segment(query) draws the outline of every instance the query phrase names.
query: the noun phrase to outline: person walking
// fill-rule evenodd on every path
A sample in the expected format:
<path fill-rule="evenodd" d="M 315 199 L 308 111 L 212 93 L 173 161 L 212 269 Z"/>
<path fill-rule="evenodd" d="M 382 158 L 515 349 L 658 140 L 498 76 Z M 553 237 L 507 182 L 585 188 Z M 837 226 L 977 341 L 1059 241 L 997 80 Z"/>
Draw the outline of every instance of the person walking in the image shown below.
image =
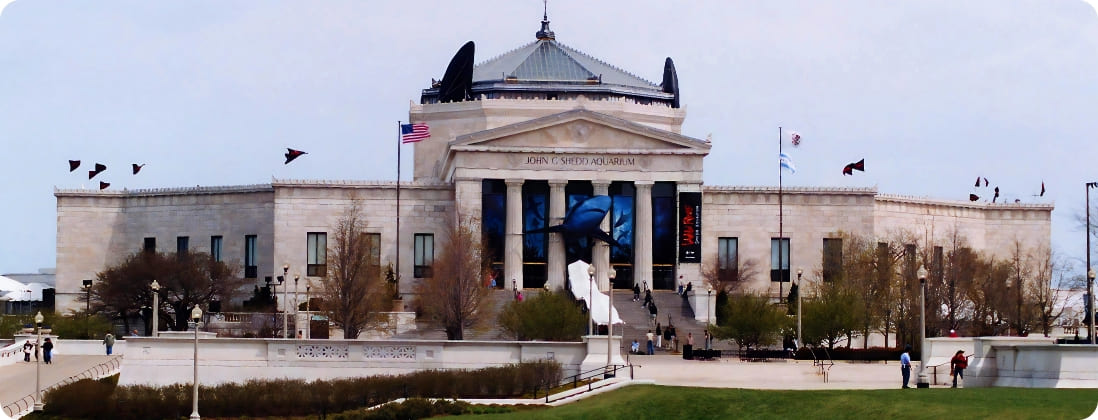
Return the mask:
<path fill-rule="evenodd" d="M 653 302 L 652 296 L 650 290 L 645 290 L 645 296 L 642 305 L 642 307 L 646 307 Z"/>
<path fill-rule="evenodd" d="M 911 366 L 911 359 L 910 355 L 911 347 L 910 345 L 906 345 L 904 351 L 900 357 L 902 380 L 902 388 L 906 389 L 909 388 L 908 383 L 910 378 Z"/>
<path fill-rule="evenodd" d="M 640 300 L 640 288 L 638 284 L 634 284 L 633 288 L 632 289 L 633 293 L 633 297 L 632 302 L 636 302 Z"/>
<path fill-rule="evenodd" d="M 953 383 L 951 388 L 957 388 L 959 377 L 961 380 L 963 386 L 963 372 L 966 367 L 967 369 L 967 362 L 968 358 L 964 355 L 964 350 L 958 350 L 951 360 L 951 373 L 953 377 Z"/>
<path fill-rule="evenodd" d="M 102 341 L 106 348 L 106 355 L 112 355 L 112 350 L 114 345 L 116 341 L 115 337 L 109 332 L 107 332 L 104 337 L 103 341 Z"/>
<path fill-rule="evenodd" d="M 650 313 L 651 321 L 654 325 L 656 322 L 658 309 L 654 302 L 650 302 L 648 305 L 648 309 Z"/>
<path fill-rule="evenodd" d="M 647 344 L 646 351 L 647 355 L 654 355 L 654 335 L 652 330 L 648 330 L 646 335 L 647 339 Z"/>
<path fill-rule="evenodd" d="M 656 347 L 662 349 L 663 330 L 660 323 L 658 321 L 656 324 L 655 336 L 656 342 Z"/>
<path fill-rule="evenodd" d="M 44 343 L 42 347 L 43 351 L 43 359 L 46 364 L 52 364 L 52 350 L 54 346 L 50 338 L 46 337 Z"/>
<path fill-rule="evenodd" d="M 30 362 L 30 357 L 36 345 L 35 343 L 28 339 L 24 343 L 23 347 L 24 357 L 24 362 Z"/>

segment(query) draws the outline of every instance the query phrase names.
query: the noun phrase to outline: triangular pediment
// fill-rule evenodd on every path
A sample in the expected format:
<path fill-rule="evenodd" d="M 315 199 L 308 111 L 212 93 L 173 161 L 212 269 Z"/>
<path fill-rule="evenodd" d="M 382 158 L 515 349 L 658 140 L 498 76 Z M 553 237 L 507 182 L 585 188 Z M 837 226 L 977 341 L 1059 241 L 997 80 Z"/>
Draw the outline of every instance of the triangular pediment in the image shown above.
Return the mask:
<path fill-rule="evenodd" d="M 706 142 L 668 131 L 654 128 L 612 116 L 583 109 L 578 109 L 492 129 L 460 136 L 450 143 L 450 152 L 462 151 L 517 150 L 627 150 L 636 153 L 665 153 L 706 154 L 711 146 Z"/>

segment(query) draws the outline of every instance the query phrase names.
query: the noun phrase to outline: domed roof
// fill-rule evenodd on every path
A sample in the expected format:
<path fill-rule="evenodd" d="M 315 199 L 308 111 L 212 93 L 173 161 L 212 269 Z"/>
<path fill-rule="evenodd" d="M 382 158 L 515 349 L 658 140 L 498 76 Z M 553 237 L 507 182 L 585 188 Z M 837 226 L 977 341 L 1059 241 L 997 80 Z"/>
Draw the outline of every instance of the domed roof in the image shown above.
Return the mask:
<path fill-rule="evenodd" d="M 536 40 L 473 67 L 471 84 L 469 92 L 473 98 L 484 95 L 490 98 L 507 96 L 506 92 L 540 93 L 548 99 L 558 94 L 582 94 L 594 97 L 601 96 L 631 97 L 643 103 L 655 102 L 671 104 L 676 99 L 674 91 L 644 79 L 556 41 L 554 32 L 549 29 L 547 17 L 543 17 L 541 28 L 536 34 Z M 437 85 L 423 91 L 423 103 L 437 101 L 438 93 Z"/>

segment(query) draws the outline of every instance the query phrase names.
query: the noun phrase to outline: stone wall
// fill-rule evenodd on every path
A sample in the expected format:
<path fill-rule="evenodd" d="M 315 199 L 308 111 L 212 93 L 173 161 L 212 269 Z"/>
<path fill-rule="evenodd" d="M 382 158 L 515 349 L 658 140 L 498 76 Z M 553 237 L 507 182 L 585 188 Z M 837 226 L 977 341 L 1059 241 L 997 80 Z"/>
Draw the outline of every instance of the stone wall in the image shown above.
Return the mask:
<path fill-rule="evenodd" d="M 222 260 L 243 274 L 244 235 L 257 235 L 258 276 L 260 280 L 273 272 L 274 214 L 273 189 L 268 185 L 206 187 L 120 191 L 62 190 L 54 192 L 57 199 L 57 311 L 63 313 L 78 306 L 76 300 L 83 291 L 81 280 L 95 279 L 97 273 L 120 262 L 127 256 L 142 249 L 144 237 L 154 237 L 159 252 L 175 252 L 177 237 L 188 236 L 190 250 L 209 252 L 213 235 L 223 236 Z"/>

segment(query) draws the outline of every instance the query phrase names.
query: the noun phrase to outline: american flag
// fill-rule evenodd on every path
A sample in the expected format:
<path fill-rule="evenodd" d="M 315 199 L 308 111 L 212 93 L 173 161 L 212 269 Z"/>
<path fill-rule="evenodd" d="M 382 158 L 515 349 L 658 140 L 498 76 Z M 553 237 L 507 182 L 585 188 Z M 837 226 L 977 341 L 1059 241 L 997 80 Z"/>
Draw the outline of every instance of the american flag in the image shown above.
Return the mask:
<path fill-rule="evenodd" d="M 401 137 L 402 143 L 411 143 L 418 142 L 431 136 L 430 134 L 428 125 L 423 123 L 415 123 L 411 124 L 401 124 Z"/>

